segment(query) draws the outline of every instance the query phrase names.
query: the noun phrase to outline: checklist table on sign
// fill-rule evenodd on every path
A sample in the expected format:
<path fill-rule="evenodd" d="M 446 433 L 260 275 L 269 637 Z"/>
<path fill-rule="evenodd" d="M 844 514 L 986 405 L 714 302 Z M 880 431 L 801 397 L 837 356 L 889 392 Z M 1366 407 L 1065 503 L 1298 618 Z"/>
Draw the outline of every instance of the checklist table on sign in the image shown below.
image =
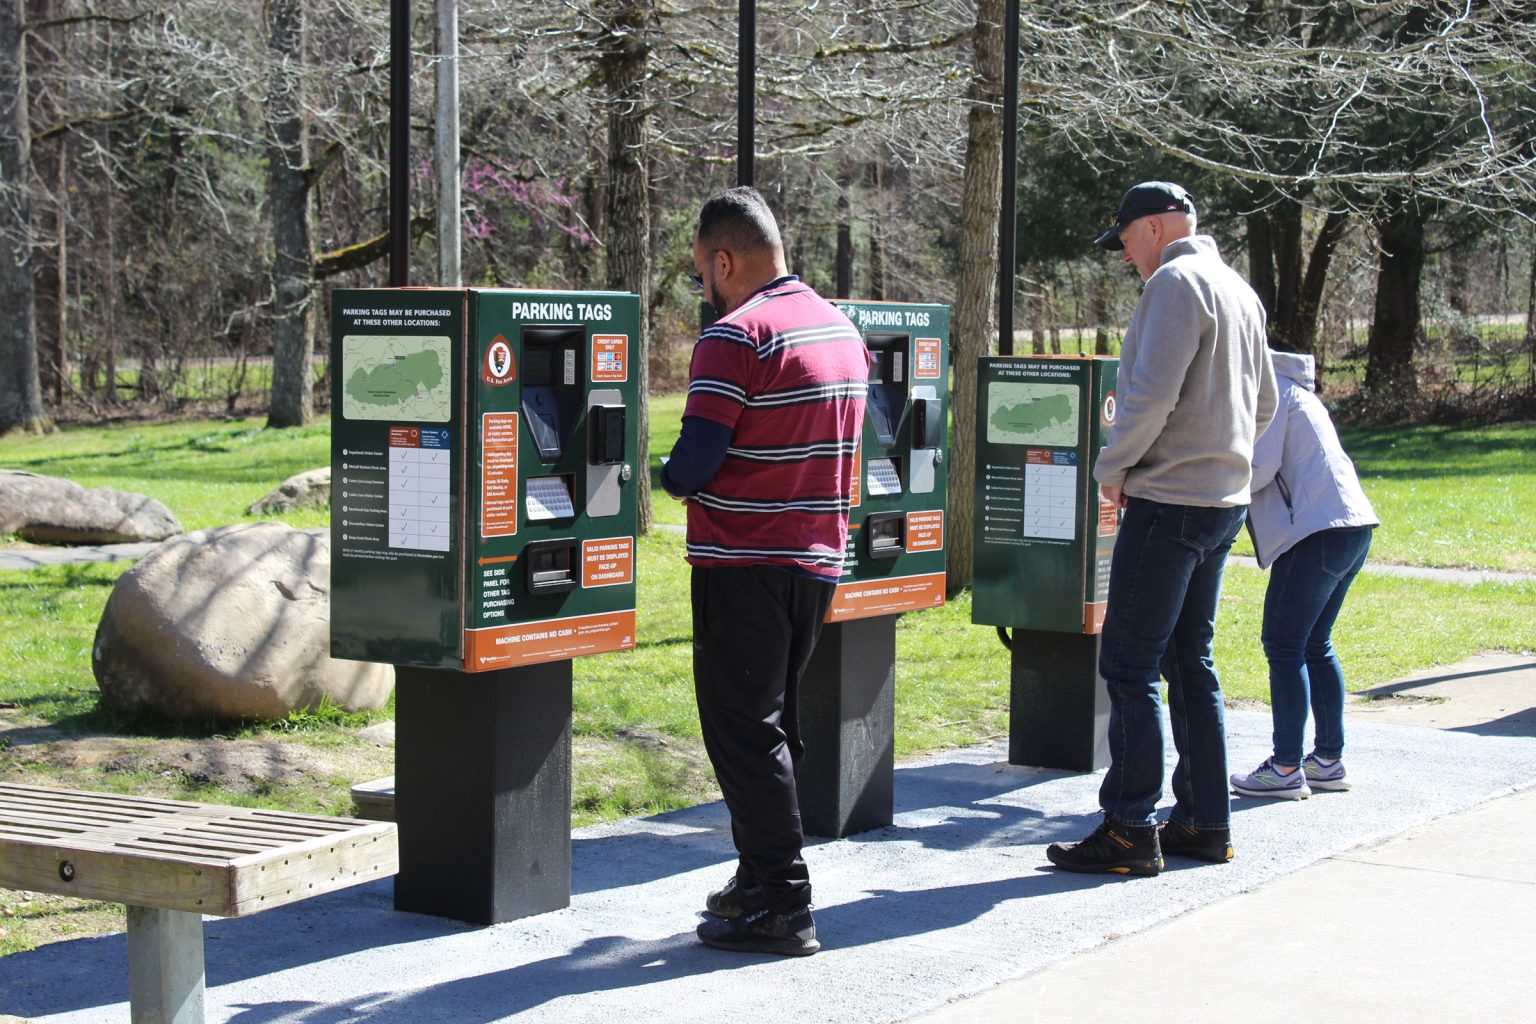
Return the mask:
<path fill-rule="evenodd" d="M 391 548 L 449 551 L 450 526 L 451 459 L 446 430 L 429 428 L 412 428 L 392 431 L 389 464 L 389 488 L 390 492 L 388 542 Z"/>

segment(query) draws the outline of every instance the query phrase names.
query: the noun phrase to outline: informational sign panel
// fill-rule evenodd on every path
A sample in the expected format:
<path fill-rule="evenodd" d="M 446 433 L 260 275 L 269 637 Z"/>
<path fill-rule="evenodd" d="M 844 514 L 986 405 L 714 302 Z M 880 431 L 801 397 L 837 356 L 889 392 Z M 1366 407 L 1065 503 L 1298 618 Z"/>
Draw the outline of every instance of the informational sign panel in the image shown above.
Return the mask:
<path fill-rule="evenodd" d="M 332 656 L 396 664 L 486 671 L 634 647 L 636 489 L 632 464 L 638 449 L 637 382 L 630 370 L 631 347 L 638 334 L 638 298 L 629 294 L 446 289 L 337 290 L 332 297 L 333 385 Z"/>
<path fill-rule="evenodd" d="M 946 574 L 945 552 L 948 438 L 949 307 L 943 305 L 839 300 L 836 304 L 858 328 L 871 352 L 870 390 L 866 403 L 866 417 L 851 490 L 850 529 L 843 573 L 825 621 L 838 622 L 942 606 L 945 602 Z"/>
<path fill-rule="evenodd" d="M 1096 634 L 1102 627 L 1110 559 L 1118 526 L 1118 509 L 1103 500 L 1091 470 L 1113 427 L 1118 360 L 1101 357 L 982 357 L 978 369 L 976 463 L 974 516 L 973 623 L 1014 628 Z"/>

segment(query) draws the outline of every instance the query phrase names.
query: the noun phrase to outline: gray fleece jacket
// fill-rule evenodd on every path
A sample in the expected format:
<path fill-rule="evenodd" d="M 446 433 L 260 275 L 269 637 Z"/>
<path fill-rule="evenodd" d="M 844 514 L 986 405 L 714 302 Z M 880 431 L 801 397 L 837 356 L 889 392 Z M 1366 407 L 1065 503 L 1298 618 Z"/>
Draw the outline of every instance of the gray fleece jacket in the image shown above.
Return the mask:
<path fill-rule="evenodd" d="M 1323 530 L 1377 525 L 1379 521 L 1362 488 L 1352 462 L 1344 451 L 1328 413 L 1315 394 L 1314 361 L 1310 355 L 1276 352 L 1271 356 L 1280 387 L 1280 402 L 1275 418 L 1256 444 L 1253 466 L 1253 499 L 1249 511 L 1249 526 L 1259 564 L 1266 567 L 1304 538 Z"/>
<path fill-rule="evenodd" d="M 1148 278 L 1123 342 L 1117 388 L 1117 408 L 1112 437 L 1097 459 L 1095 476 L 1102 485 L 1121 487 L 1128 496 L 1186 506 L 1227 507 L 1247 504 L 1254 442 L 1276 412 L 1276 384 L 1265 342 L 1265 312 L 1256 294 L 1243 278 L 1225 264 L 1212 237 L 1197 235 L 1170 242 L 1162 251 L 1160 267 Z"/>

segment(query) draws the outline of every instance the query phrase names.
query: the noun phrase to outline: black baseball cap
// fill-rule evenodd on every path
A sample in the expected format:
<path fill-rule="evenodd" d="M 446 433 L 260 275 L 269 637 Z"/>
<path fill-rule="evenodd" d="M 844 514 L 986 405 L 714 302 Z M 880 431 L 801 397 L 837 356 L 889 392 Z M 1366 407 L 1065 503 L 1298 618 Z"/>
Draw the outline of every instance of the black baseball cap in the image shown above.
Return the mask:
<path fill-rule="evenodd" d="M 1124 227 L 1140 217 L 1167 212 L 1181 211 L 1192 215 L 1196 212 L 1192 196 L 1181 186 L 1174 183 L 1158 181 L 1150 181 L 1136 185 L 1126 192 L 1114 217 L 1114 225 L 1095 240 L 1094 245 L 1109 250 L 1123 250 L 1123 245 L 1119 236 Z"/>

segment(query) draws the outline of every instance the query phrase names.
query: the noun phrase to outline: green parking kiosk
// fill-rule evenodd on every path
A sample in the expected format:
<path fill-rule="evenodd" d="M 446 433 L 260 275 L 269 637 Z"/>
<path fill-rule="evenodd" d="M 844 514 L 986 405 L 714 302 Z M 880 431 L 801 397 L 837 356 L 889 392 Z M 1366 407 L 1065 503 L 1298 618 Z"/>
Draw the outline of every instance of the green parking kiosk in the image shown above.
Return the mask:
<path fill-rule="evenodd" d="M 1119 510 L 1103 498 L 1091 471 L 1114 423 L 1118 359 L 1075 356 L 981 357 L 978 368 L 973 561 L 973 623 L 996 626 L 1011 650 L 1010 763 L 1085 771 L 1107 765 L 1108 699 L 1097 666 L 1112 552 L 1119 525 Z"/>
<path fill-rule="evenodd" d="M 400 871 L 394 888 L 396 908 L 489 924 L 565 907 L 570 899 L 570 766 L 573 657 L 634 648 L 638 424 L 638 298 L 632 294 L 470 289 L 337 289 L 332 298 L 332 656 L 397 666 L 395 816 L 400 832 Z"/>
<path fill-rule="evenodd" d="M 800 722 L 807 751 L 796 773 L 803 828 L 810 835 L 841 837 L 891 824 L 893 818 L 895 627 L 901 613 L 944 605 L 946 588 L 947 398 L 950 311 L 947 305 L 839 300 L 836 304 L 858 328 L 872 356 L 866 414 L 852 485 L 849 532 L 843 572 L 801 685 Z"/>

